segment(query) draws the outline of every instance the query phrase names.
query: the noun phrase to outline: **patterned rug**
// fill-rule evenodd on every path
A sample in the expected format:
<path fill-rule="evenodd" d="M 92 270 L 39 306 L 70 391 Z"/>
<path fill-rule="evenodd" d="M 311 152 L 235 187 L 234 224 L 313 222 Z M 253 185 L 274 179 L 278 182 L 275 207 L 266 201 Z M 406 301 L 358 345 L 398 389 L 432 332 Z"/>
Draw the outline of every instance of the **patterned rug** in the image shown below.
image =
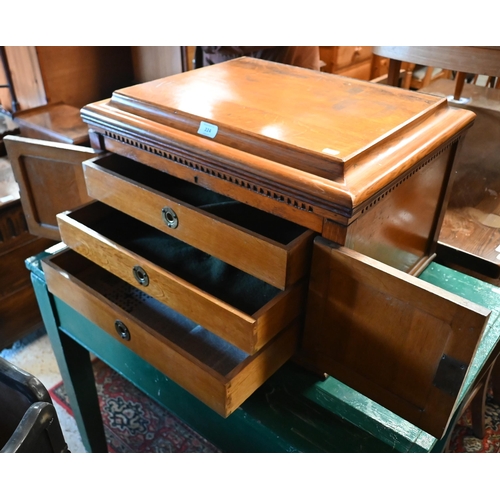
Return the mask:
<path fill-rule="evenodd" d="M 94 365 L 96 383 L 109 451 L 121 453 L 213 453 L 221 452 L 217 448 L 167 410 L 152 400 L 141 391 L 101 361 L 97 360 Z M 472 432 L 470 410 L 465 412 L 455 427 L 450 442 L 450 452 L 459 453 L 496 453 L 500 451 L 500 406 L 493 401 L 491 394 L 487 398 L 486 421 L 486 433 L 483 439 L 476 438 Z M 71 410 L 62 382 L 50 390 L 51 397 L 71 414 Z"/>
<path fill-rule="evenodd" d="M 97 360 L 93 364 L 97 390 L 109 451 L 120 453 L 218 453 L 218 449 L 171 413 L 152 400 L 141 391 L 101 361 Z M 72 414 L 64 387 L 62 382 L 49 390 L 52 399 Z"/>
<path fill-rule="evenodd" d="M 475 437 L 472 431 L 472 425 L 470 408 L 466 410 L 458 422 L 453 431 L 450 442 L 450 452 L 461 453 L 500 453 L 500 406 L 493 400 L 491 392 L 486 401 L 485 430 L 485 435 L 483 439 L 479 439 Z"/>

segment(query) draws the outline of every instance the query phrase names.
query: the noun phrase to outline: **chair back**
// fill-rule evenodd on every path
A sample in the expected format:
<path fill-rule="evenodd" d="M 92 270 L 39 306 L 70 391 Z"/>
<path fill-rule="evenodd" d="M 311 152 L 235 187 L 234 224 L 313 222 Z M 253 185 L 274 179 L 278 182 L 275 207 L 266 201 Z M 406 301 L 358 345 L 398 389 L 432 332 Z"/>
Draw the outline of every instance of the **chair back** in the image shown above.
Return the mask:
<path fill-rule="evenodd" d="M 485 75 L 497 78 L 497 87 L 500 86 L 500 53 L 500 47 L 478 46 L 375 46 L 372 51 L 375 55 L 389 59 L 388 85 L 398 86 L 402 62 L 421 65 L 429 67 L 438 67 L 456 72 L 454 99 L 458 100 L 461 95 L 466 74 Z"/>

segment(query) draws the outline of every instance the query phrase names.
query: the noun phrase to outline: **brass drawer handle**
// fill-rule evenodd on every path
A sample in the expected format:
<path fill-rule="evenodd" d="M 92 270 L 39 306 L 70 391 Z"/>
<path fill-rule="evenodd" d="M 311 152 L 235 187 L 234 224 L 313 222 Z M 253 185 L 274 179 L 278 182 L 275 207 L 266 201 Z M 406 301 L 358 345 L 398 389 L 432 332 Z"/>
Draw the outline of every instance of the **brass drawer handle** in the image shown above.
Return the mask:
<path fill-rule="evenodd" d="M 134 277 L 138 283 L 144 286 L 148 286 L 149 284 L 149 277 L 147 273 L 142 267 L 137 265 L 133 269 L 133 273 Z"/>
<path fill-rule="evenodd" d="M 168 227 L 173 229 L 177 228 L 179 221 L 177 215 L 174 210 L 169 207 L 163 207 L 162 210 L 162 216 L 163 220 L 166 224 Z"/>
<path fill-rule="evenodd" d="M 116 319 L 115 324 L 115 329 L 119 336 L 124 340 L 129 341 L 130 339 L 130 333 L 128 329 L 125 324 L 121 321 Z"/>

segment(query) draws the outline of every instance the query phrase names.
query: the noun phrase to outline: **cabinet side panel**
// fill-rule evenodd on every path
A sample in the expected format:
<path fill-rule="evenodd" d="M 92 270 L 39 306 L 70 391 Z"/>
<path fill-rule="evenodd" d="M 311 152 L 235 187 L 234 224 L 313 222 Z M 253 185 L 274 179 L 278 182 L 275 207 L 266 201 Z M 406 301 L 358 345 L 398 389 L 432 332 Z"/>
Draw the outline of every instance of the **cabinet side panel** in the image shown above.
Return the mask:
<path fill-rule="evenodd" d="M 345 246 L 403 271 L 408 272 L 423 259 L 433 253 L 436 236 L 436 228 L 440 223 L 445 189 L 448 181 L 450 160 L 455 147 L 449 147 L 420 167 L 395 182 L 386 192 L 375 197 L 363 208 L 359 217 L 349 226 Z"/>

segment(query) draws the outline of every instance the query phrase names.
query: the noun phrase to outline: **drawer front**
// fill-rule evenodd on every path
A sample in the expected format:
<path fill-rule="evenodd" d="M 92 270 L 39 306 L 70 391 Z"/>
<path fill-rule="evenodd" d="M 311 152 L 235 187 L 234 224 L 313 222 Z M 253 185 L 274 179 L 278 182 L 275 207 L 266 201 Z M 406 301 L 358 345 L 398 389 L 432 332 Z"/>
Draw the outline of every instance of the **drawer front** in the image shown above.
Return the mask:
<path fill-rule="evenodd" d="M 369 80 L 371 71 L 371 61 L 365 61 L 365 62 L 344 68 L 338 71 L 337 74 L 347 77 L 352 78 L 363 80 Z"/>
<path fill-rule="evenodd" d="M 313 235 L 311 231 L 283 219 L 235 201 L 196 185 L 123 157 L 115 155 L 108 155 L 84 162 L 85 179 L 90 196 L 185 242 L 282 290 L 301 279 L 307 272 Z"/>
<path fill-rule="evenodd" d="M 71 250 L 67 250 L 44 260 L 42 264 L 49 291 L 129 348 L 221 415 L 227 417 L 239 406 L 285 362 L 290 358 L 295 350 L 299 328 L 297 322 L 283 330 L 257 354 L 249 355 L 228 343 L 118 278 Z"/>
<path fill-rule="evenodd" d="M 338 49 L 337 58 L 335 64 L 335 70 L 340 70 L 352 65 L 359 63 L 366 60 L 370 60 L 372 53 L 372 46 L 339 46 Z"/>
<path fill-rule="evenodd" d="M 62 240 L 71 248 L 95 263 L 211 331 L 251 355 L 257 351 L 301 313 L 304 301 L 305 285 L 303 280 L 282 292 L 262 281 L 116 210 L 99 202 L 95 202 L 73 212 L 58 215 Z"/>

